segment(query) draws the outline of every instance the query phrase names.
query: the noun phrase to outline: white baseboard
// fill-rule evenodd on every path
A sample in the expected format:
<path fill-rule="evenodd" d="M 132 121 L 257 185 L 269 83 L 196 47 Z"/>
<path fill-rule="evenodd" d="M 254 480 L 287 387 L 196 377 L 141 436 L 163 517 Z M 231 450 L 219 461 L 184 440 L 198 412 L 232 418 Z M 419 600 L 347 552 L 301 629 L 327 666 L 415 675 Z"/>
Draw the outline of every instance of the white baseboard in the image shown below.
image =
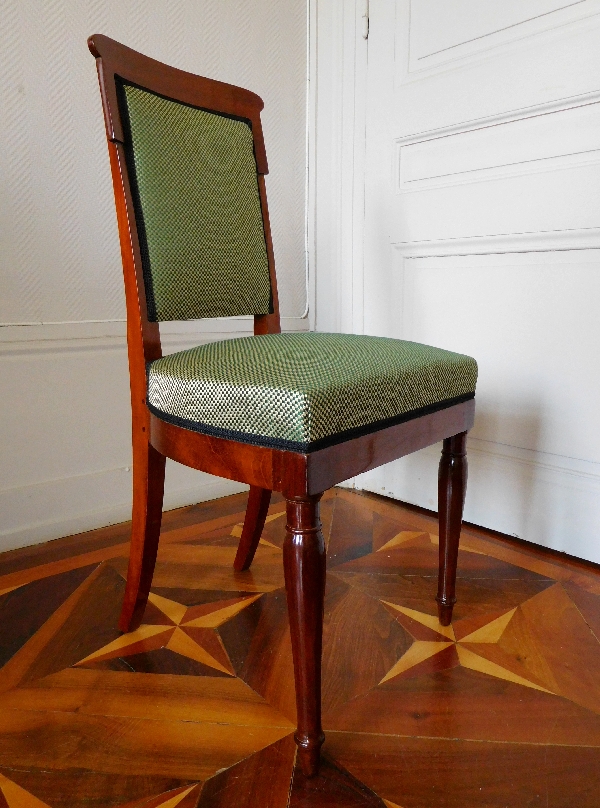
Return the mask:
<path fill-rule="evenodd" d="M 129 520 L 131 516 L 131 471 L 129 466 L 17 487 L 0 492 L 0 511 L 3 515 L 0 537 L 0 552 L 35 544 L 65 536 Z M 248 486 L 183 467 L 168 460 L 164 505 L 164 511 L 213 499 L 247 490 Z"/>
<path fill-rule="evenodd" d="M 464 517 L 466 521 L 600 564 L 600 464 L 470 438 L 468 444 L 469 477 Z M 433 510 L 437 510 L 437 469 L 441 447 L 436 445 L 347 481 L 347 486 L 370 491 Z"/>

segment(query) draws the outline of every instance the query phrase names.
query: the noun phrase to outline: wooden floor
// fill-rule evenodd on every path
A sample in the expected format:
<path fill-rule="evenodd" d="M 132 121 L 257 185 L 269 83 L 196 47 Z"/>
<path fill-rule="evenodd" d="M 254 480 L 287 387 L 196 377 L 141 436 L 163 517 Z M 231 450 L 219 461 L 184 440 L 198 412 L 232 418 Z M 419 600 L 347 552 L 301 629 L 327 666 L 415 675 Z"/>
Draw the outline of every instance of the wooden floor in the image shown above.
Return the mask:
<path fill-rule="evenodd" d="M 231 569 L 246 500 L 240 495 L 166 514 L 153 593 L 141 629 L 123 636 L 116 629 L 126 570 L 127 524 L 0 555 L 0 808 L 127 805 L 148 808 L 292 808 L 324 806 L 390 808 L 598 808 L 600 804 L 600 573 L 597 569 L 474 530 L 464 530 L 459 562 L 458 602 L 452 627 L 442 628 L 435 617 L 437 538 L 434 519 L 381 498 L 335 489 L 321 504 L 328 556 L 324 667 L 324 764 L 320 778 L 306 782 L 295 765 L 293 680 L 280 549 L 284 533 L 283 502 L 273 504 L 253 568 L 242 574 Z"/>

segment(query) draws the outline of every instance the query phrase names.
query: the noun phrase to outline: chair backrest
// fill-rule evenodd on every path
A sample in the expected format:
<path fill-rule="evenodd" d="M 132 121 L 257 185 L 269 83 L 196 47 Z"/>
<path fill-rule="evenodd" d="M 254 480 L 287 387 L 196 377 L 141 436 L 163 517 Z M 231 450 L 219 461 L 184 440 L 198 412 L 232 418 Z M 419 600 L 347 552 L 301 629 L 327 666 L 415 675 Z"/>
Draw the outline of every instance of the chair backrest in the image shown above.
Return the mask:
<path fill-rule="evenodd" d="M 112 167 L 125 276 L 129 319 L 140 319 L 146 361 L 160 355 L 157 330 L 150 325 L 159 321 L 221 316 L 255 315 L 255 333 L 279 331 L 276 284 L 263 174 L 268 172 L 260 118 L 262 99 L 247 90 L 177 70 L 142 55 L 100 34 L 89 38 L 88 44 L 97 61 Z"/>
<path fill-rule="evenodd" d="M 142 258 L 149 319 L 154 320 L 178 320 L 208 317 L 272 313 L 270 279 L 251 128 L 247 122 L 182 104 L 129 84 L 121 83 L 120 93 L 123 121 L 126 125 L 126 152 Z"/>

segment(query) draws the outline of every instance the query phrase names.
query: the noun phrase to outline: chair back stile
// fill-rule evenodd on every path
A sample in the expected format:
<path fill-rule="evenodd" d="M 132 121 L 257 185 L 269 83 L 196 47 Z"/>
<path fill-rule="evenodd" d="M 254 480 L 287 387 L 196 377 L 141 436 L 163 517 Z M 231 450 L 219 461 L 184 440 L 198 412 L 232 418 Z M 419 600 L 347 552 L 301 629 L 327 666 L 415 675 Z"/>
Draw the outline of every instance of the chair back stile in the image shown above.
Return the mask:
<path fill-rule="evenodd" d="M 162 350 L 159 323 L 149 321 L 147 313 L 146 298 L 137 230 L 135 219 L 132 215 L 133 205 L 126 166 L 125 151 L 123 143 L 109 140 L 108 146 L 116 209 L 124 278 L 127 321 L 127 340 L 132 410 L 132 424 L 133 440 L 145 439 L 144 433 L 149 434 L 150 421 L 146 401 L 147 395 L 146 384 L 146 367 L 148 363 L 162 357 Z"/>
<path fill-rule="evenodd" d="M 252 133 L 252 142 L 257 171 L 257 181 L 271 292 L 272 312 L 254 314 L 254 334 L 280 333 L 280 321 L 273 249 L 269 221 L 264 176 L 268 171 L 260 114 L 263 104 L 259 96 L 237 87 L 165 66 L 101 35 L 95 35 L 88 40 L 88 45 L 96 60 L 102 98 L 116 206 L 126 294 L 128 351 L 131 376 L 131 392 L 134 420 L 147 429 L 148 413 L 146 406 L 146 365 L 162 356 L 159 322 L 150 319 L 138 220 L 135 203 L 135 190 L 132 186 L 131 165 L 127 151 L 127 127 L 119 97 L 119 82 L 125 82 L 184 105 L 248 122 Z"/>
<path fill-rule="evenodd" d="M 276 279 L 274 253 L 271 233 L 264 173 L 258 172 L 258 184 L 265 236 L 271 288 L 271 293 L 273 309 L 273 313 L 264 315 L 254 315 L 254 335 L 280 333 L 281 329 L 279 309 L 278 292 Z"/>

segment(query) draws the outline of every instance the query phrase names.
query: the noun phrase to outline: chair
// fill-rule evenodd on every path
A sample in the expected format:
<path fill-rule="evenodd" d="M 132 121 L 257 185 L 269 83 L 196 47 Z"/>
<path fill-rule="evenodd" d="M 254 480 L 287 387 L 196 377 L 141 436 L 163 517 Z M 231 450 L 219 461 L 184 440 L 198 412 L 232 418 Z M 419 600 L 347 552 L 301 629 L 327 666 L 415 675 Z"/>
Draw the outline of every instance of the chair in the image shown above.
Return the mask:
<path fill-rule="evenodd" d="M 240 571 L 250 567 L 264 525 L 272 491 L 281 491 L 286 500 L 287 520 L 283 557 L 295 676 L 298 725 L 295 737 L 304 774 L 315 775 L 324 738 L 321 726 L 320 689 L 325 553 L 319 518 L 319 500 L 325 490 L 346 479 L 442 440 L 443 449 L 439 472 L 440 565 L 437 601 L 441 624 L 450 624 L 455 596 L 456 565 L 467 474 L 466 434 L 473 424 L 477 365 L 471 358 L 415 343 L 366 336 L 310 333 L 281 334 L 274 263 L 264 179 L 267 163 L 260 118 L 263 100 L 247 90 L 177 70 L 146 57 L 100 34 L 87 41 L 97 63 L 113 180 L 125 282 L 133 430 L 133 527 L 125 596 L 119 626 L 124 633 L 140 626 L 152 581 L 160 532 L 166 456 L 201 471 L 250 484 L 249 500 L 234 568 Z M 254 314 L 254 336 L 224 341 L 162 357 L 159 321 Z"/>

